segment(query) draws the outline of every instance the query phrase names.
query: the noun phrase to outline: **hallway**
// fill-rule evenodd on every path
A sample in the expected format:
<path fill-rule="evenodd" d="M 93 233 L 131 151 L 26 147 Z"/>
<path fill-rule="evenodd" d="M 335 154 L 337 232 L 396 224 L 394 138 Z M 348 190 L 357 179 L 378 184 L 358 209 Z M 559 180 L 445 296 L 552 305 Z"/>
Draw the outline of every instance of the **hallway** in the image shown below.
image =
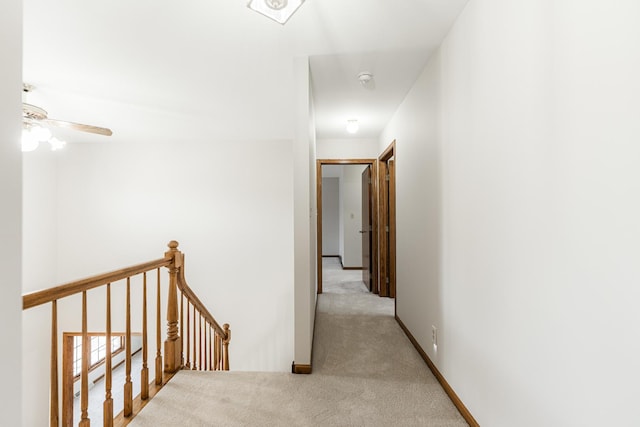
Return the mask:
<path fill-rule="evenodd" d="M 313 371 L 312 375 L 295 375 L 288 373 L 239 372 L 206 372 L 180 371 L 132 422 L 130 426 L 245 426 L 249 425 L 274 426 L 467 426 L 464 421 L 394 319 L 394 301 L 368 293 L 360 279 L 361 271 L 343 271 L 336 258 L 325 258 L 324 292 L 318 299 L 314 344 Z"/>

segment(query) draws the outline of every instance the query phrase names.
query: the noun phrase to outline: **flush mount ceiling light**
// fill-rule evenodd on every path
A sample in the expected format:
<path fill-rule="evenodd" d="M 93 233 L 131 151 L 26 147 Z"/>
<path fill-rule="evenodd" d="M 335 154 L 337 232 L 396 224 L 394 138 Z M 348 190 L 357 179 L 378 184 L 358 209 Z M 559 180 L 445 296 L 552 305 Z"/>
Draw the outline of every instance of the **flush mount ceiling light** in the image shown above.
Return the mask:
<path fill-rule="evenodd" d="M 289 19 L 304 2 L 306 0 L 250 0 L 247 6 L 251 9 L 279 23 L 284 25 Z"/>
<path fill-rule="evenodd" d="M 362 85 L 366 87 L 373 79 L 373 74 L 369 72 L 362 72 L 358 75 L 358 79 Z"/>
<path fill-rule="evenodd" d="M 353 134 L 357 133 L 359 129 L 358 121 L 354 119 L 347 121 L 347 125 L 346 129 L 348 133 Z"/>

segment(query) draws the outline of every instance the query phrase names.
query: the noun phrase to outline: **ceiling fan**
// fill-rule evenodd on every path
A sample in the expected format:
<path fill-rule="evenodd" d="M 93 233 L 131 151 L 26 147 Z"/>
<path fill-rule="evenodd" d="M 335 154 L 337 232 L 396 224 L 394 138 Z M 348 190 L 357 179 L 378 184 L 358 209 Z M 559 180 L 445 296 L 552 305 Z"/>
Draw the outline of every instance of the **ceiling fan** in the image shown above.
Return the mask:
<path fill-rule="evenodd" d="M 53 136 L 49 126 L 58 127 L 107 136 L 111 136 L 112 132 L 110 129 L 96 126 L 77 123 L 49 118 L 47 112 L 43 108 L 24 102 L 23 96 L 23 123 L 22 146 L 22 151 L 32 151 L 36 149 L 40 142 L 49 142 L 53 151 L 62 148 L 67 143 Z M 25 95 L 33 90 L 33 86 L 27 84 L 23 84 L 23 94 Z"/>

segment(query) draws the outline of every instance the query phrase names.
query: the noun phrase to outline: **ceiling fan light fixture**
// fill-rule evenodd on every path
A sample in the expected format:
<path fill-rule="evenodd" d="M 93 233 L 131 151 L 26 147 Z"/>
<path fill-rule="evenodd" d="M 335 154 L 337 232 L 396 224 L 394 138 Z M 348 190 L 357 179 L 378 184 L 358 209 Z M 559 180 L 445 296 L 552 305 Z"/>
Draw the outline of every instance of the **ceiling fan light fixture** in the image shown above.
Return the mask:
<path fill-rule="evenodd" d="M 21 142 L 21 146 L 22 152 L 29 152 L 33 151 L 37 149 L 40 141 L 36 138 L 31 129 L 23 128 Z"/>
<path fill-rule="evenodd" d="M 47 128 L 37 125 L 28 123 L 23 125 L 23 128 L 21 142 L 21 148 L 23 152 L 28 152 L 35 151 L 39 146 L 41 142 L 49 143 L 52 151 L 60 150 L 66 146 L 66 141 L 61 140 L 53 136 L 51 131 Z"/>
<path fill-rule="evenodd" d="M 48 128 L 42 127 L 43 126 L 32 125 L 30 132 L 37 141 L 42 142 L 47 141 L 52 137 L 52 133 Z"/>
<path fill-rule="evenodd" d="M 41 141 L 46 141 L 50 140 L 52 136 L 51 132 L 48 128 L 49 126 L 66 128 L 91 133 L 107 136 L 111 136 L 113 133 L 110 129 L 101 127 L 49 118 L 47 111 L 39 107 L 26 102 L 26 94 L 33 90 L 33 86 L 24 83 L 23 86 L 23 102 L 22 104 L 23 128 L 27 130 L 34 130 L 36 137 Z M 47 125 L 45 127 L 39 126 L 41 124 Z"/>
<path fill-rule="evenodd" d="M 251 9 L 283 25 L 287 22 L 290 18 L 304 2 L 306 0 L 250 0 L 246 6 Z"/>
<path fill-rule="evenodd" d="M 66 146 L 66 141 L 54 137 L 48 140 L 48 141 L 51 146 L 51 150 L 54 151 L 60 150 Z"/>

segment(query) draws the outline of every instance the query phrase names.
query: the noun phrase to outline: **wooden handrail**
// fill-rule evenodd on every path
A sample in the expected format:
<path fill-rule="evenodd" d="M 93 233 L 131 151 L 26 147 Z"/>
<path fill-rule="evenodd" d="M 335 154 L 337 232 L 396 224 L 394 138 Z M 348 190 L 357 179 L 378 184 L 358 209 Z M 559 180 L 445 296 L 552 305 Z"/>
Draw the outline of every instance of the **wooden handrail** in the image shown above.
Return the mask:
<path fill-rule="evenodd" d="M 205 319 L 225 340 L 228 339 L 228 335 L 225 329 L 219 325 L 215 319 L 196 295 L 187 284 L 184 273 L 184 266 L 179 270 L 177 283 L 179 289 L 185 297 Z"/>
<path fill-rule="evenodd" d="M 64 284 L 51 288 L 23 295 L 23 310 L 29 309 L 37 306 L 57 300 L 101 286 L 121 280 L 148 271 L 158 268 L 169 266 L 172 262 L 172 258 L 163 258 L 132 266 L 126 268 Z"/>

